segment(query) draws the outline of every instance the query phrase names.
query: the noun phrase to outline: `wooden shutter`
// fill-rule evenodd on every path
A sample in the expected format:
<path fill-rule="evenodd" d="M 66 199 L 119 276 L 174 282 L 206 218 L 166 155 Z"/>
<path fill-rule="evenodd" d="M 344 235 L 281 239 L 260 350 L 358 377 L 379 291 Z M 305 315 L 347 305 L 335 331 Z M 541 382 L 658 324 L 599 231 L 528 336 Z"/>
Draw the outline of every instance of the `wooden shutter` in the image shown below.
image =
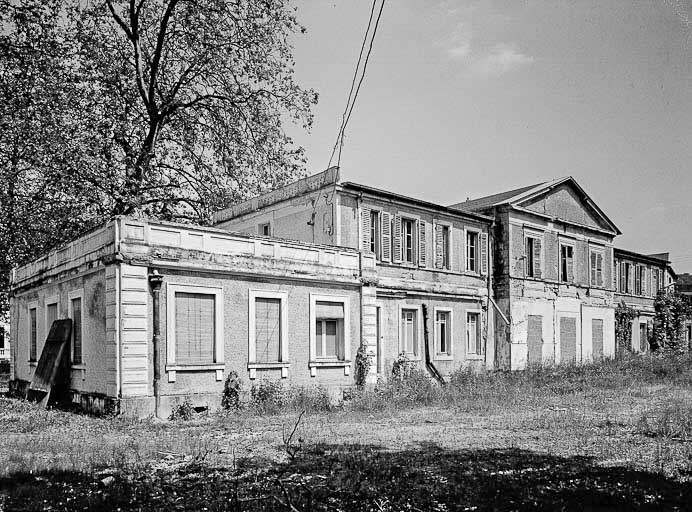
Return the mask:
<path fill-rule="evenodd" d="M 480 258 L 480 264 L 481 274 L 485 275 L 488 271 L 488 234 L 484 232 L 480 234 L 478 238 L 480 246 L 480 252 L 479 250 Z"/>
<path fill-rule="evenodd" d="M 393 261 L 396 263 L 401 263 L 402 259 L 402 235 L 401 231 L 402 225 L 402 221 L 401 216 L 397 214 L 394 217 L 393 229 L 394 233 L 392 234 L 393 238 Z"/>
<path fill-rule="evenodd" d="M 361 246 L 362 250 L 367 252 L 371 252 L 371 209 L 365 206 L 361 206 Z"/>
<path fill-rule="evenodd" d="M 615 291 L 619 291 L 619 275 L 620 269 L 619 262 L 614 262 L 613 283 L 613 284 Z"/>
<path fill-rule="evenodd" d="M 629 265 L 628 274 L 628 286 L 627 293 L 633 293 L 634 277 L 634 265 Z"/>
<path fill-rule="evenodd" d="M 426 238 L 427 222 L 422 219 L 418 221 L 418 258 L 420 267 L 427 267 L 427 244 Z"/>
<path fill-rule="evenodd" d="M 277 362 L 281 362 L 281 300 L 276 298 L 271 298 L 257 297 L 255 300 L 255 341 L 256 345 L 255 358 L 255 362 L 262 363 Z"/>
<path fill-rule="evenodd" d="M 444 246 L 443 233 L 444 227 L 439 224 L 434 224 L 434 238 L 435 256 L 434 267 L 437 269 L 442 269 L 444 261 L 444 254 L 443 256 Z"/>
<path fill-rule="evenodd" d="M 175 330 L 176 362 L 180 364 L 206 364 L 214 362 L 215 312 L 215 296 L 210 294 L 175 292 Z"/>
<path fill-rule="evenodd" d="M 590 254 L 590 286 L 597 286 L 597 254 L 593 250 Z"/>
<path fill-rule="evenodd" d="M 573 266 L 575 249 L 567 246 L 571 248 L 566 249 L 567 256 L 571 253 L 571 257 L 566 257 L 567 274 L 567 282 L 574 282 L 574 270 Z"/>
<path fill-rule="evenodd" d="M 604 286 L 604 277 L 603 279 L 604 273 L 603 265 L 604 255 L 601 253 L 597 253 L 597 286 L 602 287 Z"/>
<path fill-rule="evenodd" d="M 542 265 L 541 261 L 542 255 L 542 238 L 533 238 L 533 268 L 534 278 L 542 279 Z"/>
<path fill-rule="evenodd" d="M 381 231 L 382 235 L 382 246 L 381 250 L 382 256 L 382 260 L 387 262 L 391 261 L 392 257 L 391 253 L 392 247 L 392 239 L 391 232 L 392 228 L 391 215 L 387 212 L 382 212 L 381 215 L 382 223 L 382 227 Z"/>

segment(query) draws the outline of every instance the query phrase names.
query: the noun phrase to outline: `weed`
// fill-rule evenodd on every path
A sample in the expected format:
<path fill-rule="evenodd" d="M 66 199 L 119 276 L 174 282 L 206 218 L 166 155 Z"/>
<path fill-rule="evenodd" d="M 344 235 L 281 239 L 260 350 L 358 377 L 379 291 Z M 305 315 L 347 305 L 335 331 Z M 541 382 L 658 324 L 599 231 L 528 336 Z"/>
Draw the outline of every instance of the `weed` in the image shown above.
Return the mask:
<path fill-rule="evenodd" d="M 188 421 L 192 419 L 194 415 L 194 409 L 191 402 L 186 399 L 183 402 L 177 405 L 173 408 L 169 417 L 169 420 L 174 421 Z"/>
<path fill-rule="evenodd" d="M 222 407 L 226 410 L 236 410 L 240 409 L 241 405 L 242 383 L 236 371 L 230 371 L 225 381 L 222 399 Z"/>
<path fill-rule="evenodd" d="M 281 411 L 286 404 L 286 393 L 281 381 L 263 380 L 253 385 L 250 390 L 250 405 L 255 412 L 262 414 L 275 414 Z"/>
<path fill-rule="evenodd" d="M 692 436 L 692 405 L 679 400 L 677 400 L 659 409 L 649 410 L 645 411 L 640 417 L 636 427 L 638 432 L 645 435 L 653 437 L 660 437 L 690 440 Z"/>

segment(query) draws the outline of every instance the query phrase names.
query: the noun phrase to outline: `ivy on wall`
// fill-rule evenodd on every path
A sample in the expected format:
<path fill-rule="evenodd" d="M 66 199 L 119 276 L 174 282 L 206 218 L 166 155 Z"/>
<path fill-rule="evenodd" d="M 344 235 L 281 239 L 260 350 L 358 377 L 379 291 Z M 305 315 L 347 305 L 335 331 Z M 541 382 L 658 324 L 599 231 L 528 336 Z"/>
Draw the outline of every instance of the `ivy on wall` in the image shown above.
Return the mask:
<path fill-rule="evenodd" d="M 636 311 L 625 304 L 624 300 L 619 304 L 617 306 L 615 312 L 615 327 L 616 349 L 616 357 L 620 357 L 632 351 L 632 322 L 638 315 Z"/>

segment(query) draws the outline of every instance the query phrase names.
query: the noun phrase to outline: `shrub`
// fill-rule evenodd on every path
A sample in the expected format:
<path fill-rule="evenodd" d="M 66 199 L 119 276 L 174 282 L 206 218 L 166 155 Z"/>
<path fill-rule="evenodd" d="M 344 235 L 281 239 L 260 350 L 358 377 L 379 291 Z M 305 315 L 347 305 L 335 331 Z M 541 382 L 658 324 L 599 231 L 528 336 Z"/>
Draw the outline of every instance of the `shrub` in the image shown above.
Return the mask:
<path fill-rule="evenodd" d="M 185 399 L 183 402 L 177 405 L 173 408 L 169 417 L 169 420 L 174 421 L 187 421 L 191 420 L 195 412 L 193 406 L 189 400 Z"/>
<path fill-rule="evenodd" d="M 309 387 L 299 387 L 291 388 L 286 397 L 286 406 L 296 411 L 317 412 L 326 412 L 332 410 L 334 407 L 329 391 L 323 386 L 313 386 Z"/>
<path fill-rule="evenodd" d="M 355 362 L 356 367 L 355 370 L 356 374 L 355 377 L 356 385 L 360 388 L 364 387 L 371 367 L 371 358 L 367 351 L 367 347 L 365 344 L 361 344 L 358 349 Z"/>
<path fill-rule="evenodd" d="M 281 381 L 269 380 L 263 380 L 258 383 L 253 385 L 250 390 L 251 399 L 250 404 L 255 410 L 261 414 L 269 414 L 279 412 L 286 404 L 286 394 Z"/>
<path fill-rule="evenodd" d="M 395 379 L 401 380 L 408 376 L 415 368 L 416 366 L 415 362 L 410 360 L 405 352 L 400 352 L 393 364 L 392 371 L 392 377 Z"/>
<path fill-rule="evenodd" d="M 236 371 L 230 371 L 225 381 L 222 399 L 222 407 L 226 410 L 236 410 L 240 409 L 241 405 L 242 383 Z"/>

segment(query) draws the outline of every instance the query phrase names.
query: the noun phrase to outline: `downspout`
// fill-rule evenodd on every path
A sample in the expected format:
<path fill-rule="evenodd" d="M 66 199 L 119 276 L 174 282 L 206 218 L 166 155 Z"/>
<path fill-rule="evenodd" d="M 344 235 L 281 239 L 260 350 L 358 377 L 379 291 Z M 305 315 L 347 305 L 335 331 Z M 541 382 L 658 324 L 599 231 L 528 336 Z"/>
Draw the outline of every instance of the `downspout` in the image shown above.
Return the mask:
<path fill-rule="evenodd" d="M 150 285 L 152 289 L 153 297 L 153 328 L 152 351 L 153 377 L 154 411 L 155 416 L 158 417 L 159 405 L 159 385 L 160 377 L 158 352 L 160 341 L 160 292 L 163 276 L 159 274 L 157 270 L 154 270 L 148 277 Z"/>
<path fill-rule="evenodd" d="M 434 365 L 431 360 L 429 348 L 429 333 L 427 325 L 428 325 L 428 315 L 427 306 L 424 302 L 422 305 L 421 303 L 423 317 L 424 337 L 425 353 L 425 357 L 426 367 L 432 375 L 439 383 L 444 385 L 446 383 L 440 372 L 438 370 Z"/>
<path fill-rule="evenodd" d="M 488 304 L 486 306 L 486 318 L 484 344 L 485 365 L 487 370 L 487 345 L 489 333 L 490 313 L 490 302 L 494 302 L 492 298 L 492 275 L 494 270 L 493 265 L 493 258 L 492 258 L 494 243 L 493 229 L 495 225 L 495 220 L 493 220 L 488 228 L 488 239 L 487 256 L 488 260 L 487 265 L 488 270 L 486 279 Z M 497 350 L 496 343 L 493 343 L 495 353 L 493 357 L 493 366 L 497 368 Z M 495 341 L 497 341 L 497 334 L 495 334 Z M 495 332 L 493 328 L 493 333 Z"/>

